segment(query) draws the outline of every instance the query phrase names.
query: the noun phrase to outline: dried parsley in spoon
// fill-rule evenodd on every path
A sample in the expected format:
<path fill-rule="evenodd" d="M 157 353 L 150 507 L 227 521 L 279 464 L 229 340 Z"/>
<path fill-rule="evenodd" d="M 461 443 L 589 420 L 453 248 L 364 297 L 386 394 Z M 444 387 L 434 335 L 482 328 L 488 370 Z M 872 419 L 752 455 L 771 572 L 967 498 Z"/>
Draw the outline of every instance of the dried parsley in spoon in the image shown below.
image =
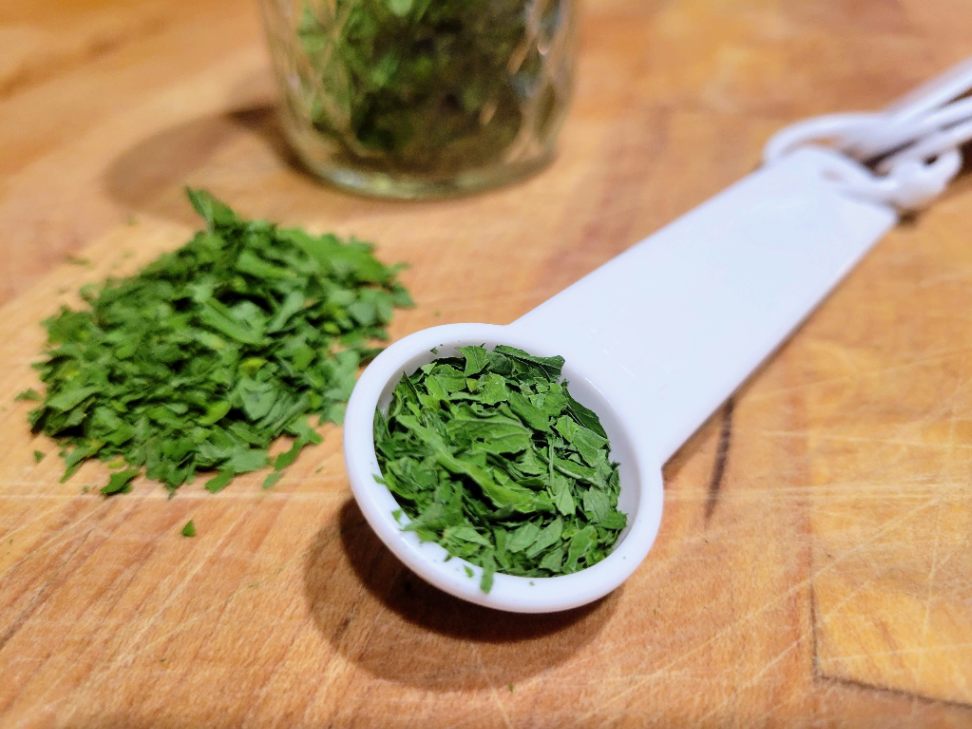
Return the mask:
<path fill-rule="evenodd" d="M 610 460 L 609 442 L 596 414 L 573 399 L 561 379 L 562 357 L 536 357 L 512 347 L 498 346 L 491 351 L 475 346 L 461 348 L 462 356 L 436 360 L 399 380 L 386 415 L 376 411 L 374 430 L 375 447 L 384 482 L 412 521 L 404 529 L 415 531 L 422 540 L 440 543 L 449 553 L 483 567 L 482 590 L 489 591 L 495 571 L 522 576 L 551 576 L 574 572 L 597 563 L 608 554 L 626 525 L 626 516 L 618 510 L 619 481 L 618 466 Z"/>
<path fill-rule="evenodd" d="M 307 417 L 339 423 L 359 366 L 377 353 L 373 340 L 383 339 L 394 307 L 410 305 L 410 298 L 397 279 L 398 266 L 385 266 L 373 256 L 370 244 L 245 220 L 203 190 L 188 190 L 190 200 L 207 225 L 179 250 L 164 255 L 135 275 L 81 290 L 87 306 L 78 310 L 65 308 L 45 322 L 49 337 L 45 359 L 36 366 L 47 389 L 38 407 L 29 414 L 32 428 L 59 440 L 67 464 L 66 479 L 88 458 L 125 464 L 100 491 L 106 495 L 129 491 L 132 479 L 142 472 L 173 490 L 192 480 L 198 471 L 215 471 L 205 487 L 216 493 L 236 475 L 274 466 L 264 485 L 272 485 L 305 445 L 320 442 Z M 271 460 L 267 448 L 281 435 L 293 436 L 292 447 Z M 32 391 L 23 398 L 41 398 Z"/>

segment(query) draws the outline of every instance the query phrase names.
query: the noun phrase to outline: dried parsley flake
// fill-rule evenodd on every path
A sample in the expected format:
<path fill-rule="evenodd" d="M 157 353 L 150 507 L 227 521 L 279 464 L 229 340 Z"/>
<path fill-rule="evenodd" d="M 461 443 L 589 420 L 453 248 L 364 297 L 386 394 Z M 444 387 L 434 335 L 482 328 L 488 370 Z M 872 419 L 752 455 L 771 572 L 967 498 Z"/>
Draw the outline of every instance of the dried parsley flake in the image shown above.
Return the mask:
<path fill-rule="evenodd" d="M 495 572 L 538 577 L 572 573 L 601 561 L 611 550 L 626 525 L 626 516 L 618 510 L 619 466 L 610 460 L 609 442 L 597 415 L 574 399 L 561 379 L 562 357 L 536 357 L 512 347 L 498 346 L 492 350 L 474 346 L 461 348 L 462 357 L 448 357 L 426 364 L 410 375 L 404 375 L 396 387 L 387 414 L 376 412 L 374 427 L 375 446 L 384 482 L 412 521 L 404 529 L 416 532 L 422 540 L 438 542 L 451 554 L 483 567 L 481 590 L 489 592 Z"/>

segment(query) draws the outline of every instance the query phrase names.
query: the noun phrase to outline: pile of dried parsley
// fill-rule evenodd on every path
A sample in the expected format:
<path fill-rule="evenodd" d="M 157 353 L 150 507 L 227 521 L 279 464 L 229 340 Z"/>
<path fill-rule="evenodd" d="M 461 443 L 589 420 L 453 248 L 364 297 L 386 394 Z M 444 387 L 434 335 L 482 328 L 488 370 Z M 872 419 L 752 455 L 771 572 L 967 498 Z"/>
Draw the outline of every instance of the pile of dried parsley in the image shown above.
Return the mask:
<path fill-rule="evenodd" d="M 377 411 L 374 429 L 376 450 L 384 482 L 412 521 L 404 528 L 415 531 L 422 540 L 439 542 L 449 553 L 483 567 L 482 590 L 489 591 L 495 571 L 521 576 L 550 576 L 574 572 L 597 563 L 609 553 L 626 524 L 626 516 L 618 510 L 619 480 L 618 465 L 610 460 L 609 442 L 596 414 L 573 399 L 561 379 L 562 357 L 536 357 L 512 347 L 498 346 L 490 352 L 482 347 L 462 347 L 462 357 L 439 359 L 400 379 L 386 415 Z"/>
<path fill-rule="evenodd" d="M 173 490 L 192 480 L 198 471 L 216 471 L 205 487 L 214 492 L 223 489 L 235 475 L 274 466 L 264 485 L 272 485 L 305 445 L 321 441 L 307 419 L 312 413 L 322 421 L 339 422 L 360 364 L 377 354 L 372 341 L 383 338 L 394 307 L 412 303 L 396 277 L 399 267 L 380 264 L 367 243 L 277 227 L 265 221 L 246 221 L 203 190 L 188 190 L 189 199 L 208 225 L 183 247 L 161 257 L 134 276 L 81 290 L 88 307 L 78 310 L 65 308 L 44 323 L 49 334 L 45 360 L 36 366 L 47 389 L 43 396 L 30 391 L 24 395 L 42 402 L 29 416 L 33 429 L 60 440 L 69 477 L 84 461 L 95 458 L 122 465 L 102 490 L 105 495 L 129 490 L 131 480 L 142 472 Z M 281 435 L 293 436 L 293 447 L 270 460 L 267 448 Z"/>

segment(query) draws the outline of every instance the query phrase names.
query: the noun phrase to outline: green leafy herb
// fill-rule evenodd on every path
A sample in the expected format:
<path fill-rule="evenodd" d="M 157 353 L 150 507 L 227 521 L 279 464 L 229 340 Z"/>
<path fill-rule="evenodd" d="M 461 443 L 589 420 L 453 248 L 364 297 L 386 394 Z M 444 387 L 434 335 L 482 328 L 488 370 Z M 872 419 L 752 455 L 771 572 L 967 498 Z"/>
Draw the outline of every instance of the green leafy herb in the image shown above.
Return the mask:
<path fill-rule="evenodd" d="M 40 405 L 29 416 L 33 428 L 59 440 L 69 476 L 87 459 L 118 460 L 131 468 L 115 475 L 101 491 L 107 495 L 127 491 L 134 476 L 142 472 L 173 490 L 193 479 L 198 471 L 216 472 L 204 486 L 213 493 L 222 489 L 236 476 L 272 465 L 277 473 L 292 463 L 304 447 L 321 441 L 307 417 L 339 423 L 359 366 L 377 353 L 373 341 L 383 339 L 394 308 L 412 303 L 397 279 L 399 267 L 382 265 L 373 255 L 370 244 L 240 219 L 229 207 L 202 190 L 188 190 L 189 199 L 207 223 L 185 246 L 161 257 L 134 276 L 81 290 L 87 306 L 78 310 L 65 308 L 44 323 L 49 336 L 45 359 L 36 365 L 47 390 Z M 293 445 L 271 462 L 267 448 L 280 436 L 291 436 Z M 20 399 L 41 399 L 35 391 L 26 391 Z M 279 478 L 279 472 L 266 479 L 269 487 Z"/>
<path fill-rule="evenodd" d="M 483 347 L 462 347 L 459 356 L 439 359 L 400 379 L 386 414 L 375 412 L 374 439 L 383 482 L 411 520 L 404 528 L 415 532 L 422 540 L 439 542 L 450 554 L 482 567 L 481 588 L 488 593 L 495 572 L 526 576 L 550 576 L 573 572 L 595 564 L 608 554 L 626 525 L 626 516 L 618 511 L 619 477 L 617 464 L 610 460 L 609 443 L 596 414 L 573 399 L 561 378 L 562 357 L 536 357 L 512 347 L 498 346 L 490 352 Z"/>
<path fill-rule="evenodd" d="M 33 450 L 33 456 L 35 463 L 40 463 L 45 458 L 46 454 L 44 452 L 37 450 Z"/>
<path fill-rule="evenodd" d="M 183 527 L 181 531 L 182 536 L 188 538 L 195 537 L 197 533 L 196 527 L 193 520 L 191 518 Z"/>
<path fill-rule="evenodd" d="M 123 493 L 128 493 L 131 489 L 131 481 L 138 475 L 139 471 L 134 469 L 125 470 L 117 472 L 111 475 L 107 484 L 100 489 L 101 494 L 107 496 Z"/>
<path fill-rule="evenodd" d="M 33 388 L 29 388 L 23 391 L 22 391 L 15 396 L 15 401 L 38 401 L 42 400 L 42 395 Z"/>
<path fill-rule="evenodd" d="M 289 108 L 308 110 L 312 125 L 343 157 L 357 165 L 414 174 L 449 174 L 496 161 L 527 132 L 542 136 L 559 122 L 566 99 L 566 84 L 561 84 L 569 54 L 553 52 L 545 59 L 540 46 L 563 30 L 569 11 L 567 0 L 551 0 L 530 13 L 521 0 L 331 0 L 305 0 L 297 34 L 305 63 L 298 64 L 300 87 L 287 86 L 296 95 Z"/>

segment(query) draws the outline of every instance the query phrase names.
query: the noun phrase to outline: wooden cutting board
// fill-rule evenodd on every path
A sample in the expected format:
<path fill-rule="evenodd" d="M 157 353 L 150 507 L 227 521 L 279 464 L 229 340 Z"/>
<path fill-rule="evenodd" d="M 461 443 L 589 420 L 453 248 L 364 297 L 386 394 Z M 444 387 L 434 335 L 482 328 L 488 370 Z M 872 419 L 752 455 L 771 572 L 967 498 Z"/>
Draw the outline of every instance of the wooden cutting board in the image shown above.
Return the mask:
<path fill-rule="evenodd" d="M 499 614 L 458 603 L 406 573 L 370 533 L 349 495 L 336 427 L 269 492 L 247 477 L 215 497 L 193 484 L 170 500 L 160 486 L 140 480 L 131 495 L 104 501 L 81 487 L 102 482 L 106 469 L 92 464 L 64 485 L 53 443 L 30 435 L 16 392 L 36 382 L 30 366 L 43 344 L 40 322 L 85 283 L 128 271 L 186 239 L 195 223 L 180 188 L 187 183 L 208 187 L 247 214 L 374 239 L 384 259 L 410 262 L 406 277 L 419 306 L 396 318 L 394 336 L 451 320 L 507 322 L 753 168 L 770 132 L 808 113 L 876 107 L 967 53 L 972 20 L 966 0 L 837 1 L 598 0 L 585 6 L 577 95 L 556 163 L 527 182 L 472 198 L 413 204 L 358 199 L 320 185 L 294 167 L 281 143 L 256 7 L 208 0 L 174 4 L 165 0 L 6 0 L 0 12 L 0 430 L 0 725 L 14 727 L 284 727 L 972 726 L 972 177 L 962 178 L 931 210 L 893 231 L 769 364 L 689 441 L 666 468 L 665 518 L 653 553 L 624 587 L 594 606 L 566 614 L 534 617 Z M 189 517 L 199 527 L 196 539 L 179 536 Z"/>

